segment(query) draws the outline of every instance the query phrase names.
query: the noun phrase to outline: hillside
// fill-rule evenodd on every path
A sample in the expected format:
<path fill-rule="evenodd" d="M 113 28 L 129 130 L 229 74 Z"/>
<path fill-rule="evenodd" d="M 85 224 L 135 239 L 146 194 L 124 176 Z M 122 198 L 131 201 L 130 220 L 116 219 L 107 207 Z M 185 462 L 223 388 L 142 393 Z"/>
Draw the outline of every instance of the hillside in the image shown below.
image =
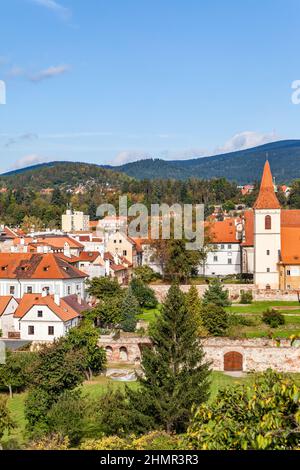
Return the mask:
<path fill-rule="evenodd" d="M 224 154 L 187 160 L 167 161 L 156 159 L 148 159 L 135 162 L 116 167 L 108 167 L 116 171 L 123 172 L 132 177 L 139 179 L 150 178 L 148 179 L 165 178 L 186 179 L 192 177 L 207 179 L 225 177 L 229 180 L 238 182 L 240 184 L 250 183 L 260 179 L 267 153 L 271 166 L 273 175 L 278 183 L 287 183 L 296 178 L 300 178 L 300 140 L 289 140 L 287 141 L 280 141 L 245 150 Z"/>
<path fill-rule="evenodd" d="M 31 188 L 37 190 L 48 188 L 53 188 L 58 187 L 66 190 L 74 188 L 82 185 L 90 187 L 94 185 L 102 185 L 114 187 L 118 187 L 126 181 L 131 181 L 127 175 L 113 171 L 109 169 L 103 168 L 96 164 L 69 162 L 60 162 L 62 161 L 42 164 L 37 165 L 19 170 L 13 171 L 0 176 L 0 186 L 4 187 L 20 189 L 25 188 Z"/>

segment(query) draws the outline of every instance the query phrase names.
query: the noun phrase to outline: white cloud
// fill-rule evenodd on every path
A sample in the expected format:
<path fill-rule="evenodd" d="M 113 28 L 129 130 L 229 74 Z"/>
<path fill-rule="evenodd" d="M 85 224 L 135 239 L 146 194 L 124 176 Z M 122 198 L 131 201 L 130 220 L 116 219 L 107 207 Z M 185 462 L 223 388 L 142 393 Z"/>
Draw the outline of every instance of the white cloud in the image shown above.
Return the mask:
<path fill-rule="evenodd" d="M 63 74 L 69 71 L 71 66 L 67 65 L 61 65 L 59 66 L 52 66 L 46 69 L 42 70 L 36 74 L 29 77 L 29 79 L 33 82 L 38 82 L 58 76 Z"/>
<path fill-rule="evenodd" d="M 262 133 L 251 131 L 244 131 L 236 134 L 227 141 L 226 141 L 224 145 L 216 148 L 214 154 L 218 154 L 232 152 L 246 149 L 254 147 L 279 140 L 279 136 L 275 132 L 269 133 Z"/>
<path fill-rule="evenodd" d="M 112 165 L 121 165 L 139 160 L 150 158 L 152 158 L 150 154 L 146 152 L 142 151 L 132 150 L 128 150 L 130 151 L 123 151 L 118 153 L 114 159 L 112 163 Z"/>
<path fill-rule="evenodd" d="M 49 158 L 43 157 L 36 154 L 31 154 L 23 157 L 14 162 L 14 163 L 10 169 L 13 170 L 24 168 L 33 165 L 41 163 L 46 163 L 44 162 L 50 161 Z"/>
<path fill-rule="evenodd" d="M 59 3 L 54 0 L 30 0 L 34 3 L 40 6 L 47 8 L 47 9 L 52 11 L 62 18 L 63 19 L 68 19 L 71 17 L 72 13 L 70 9 L 65 7 Z"/>
<path fill-rule="evenodd" d="M 208 151 L 202 148 L 190 148 L 186 149 L 183 149 L 174 151 L 172 150 L 167 150 L 163 152 L 160 154 L 160 158 L 162 158 L 166 160 L 186 160 L 195 158 L 199 158 L 207 155 Z"/>

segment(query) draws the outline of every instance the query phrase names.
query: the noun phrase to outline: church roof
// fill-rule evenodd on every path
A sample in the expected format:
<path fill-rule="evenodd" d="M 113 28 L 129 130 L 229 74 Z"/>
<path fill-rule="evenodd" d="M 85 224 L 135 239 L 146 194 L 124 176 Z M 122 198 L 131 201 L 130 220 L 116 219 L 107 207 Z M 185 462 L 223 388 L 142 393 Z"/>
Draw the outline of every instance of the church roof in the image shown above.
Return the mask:
<path fill-rule="evenodd" d="M 255 209 L 280 209 L 280 204 L 275 194 L 273 180 L 269 162 L 266 160 L 264 167 L 259 194 L 253 207 Z"/>

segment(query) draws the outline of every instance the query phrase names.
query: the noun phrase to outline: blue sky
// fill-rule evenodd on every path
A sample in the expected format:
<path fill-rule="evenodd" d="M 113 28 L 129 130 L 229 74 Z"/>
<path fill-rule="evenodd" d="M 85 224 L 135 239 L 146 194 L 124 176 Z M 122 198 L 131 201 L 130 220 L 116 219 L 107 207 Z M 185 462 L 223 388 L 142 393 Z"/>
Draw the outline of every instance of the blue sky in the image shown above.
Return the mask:
<path fill-rule="evenodd" d="M 291 104 L 292 82 L 300 78 L 300 0 L 49 0 L 2 0 L 0 8 L 0 79 L 5 81 L 7 89 L 7 105 L 0 105 L 0 171 L 49 160 L 67 160 L 117 164 L 149 156 L 175 159 L 192 157 L 239 149 L 279 139 L 300 137 L 300 105 Z"/>

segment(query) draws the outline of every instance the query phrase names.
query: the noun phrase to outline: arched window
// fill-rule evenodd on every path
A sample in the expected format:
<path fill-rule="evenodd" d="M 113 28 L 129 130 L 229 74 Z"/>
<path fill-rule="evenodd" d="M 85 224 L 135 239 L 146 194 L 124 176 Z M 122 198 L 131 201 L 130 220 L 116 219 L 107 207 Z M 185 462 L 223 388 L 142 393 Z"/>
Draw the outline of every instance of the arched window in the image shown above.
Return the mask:
<path fill-rule="evenodd" d="M 267 230 L 271 229 L 271 217 L 272 216 L 268 215 L 266 216 L 265 217 L 265 229 Z"/>

